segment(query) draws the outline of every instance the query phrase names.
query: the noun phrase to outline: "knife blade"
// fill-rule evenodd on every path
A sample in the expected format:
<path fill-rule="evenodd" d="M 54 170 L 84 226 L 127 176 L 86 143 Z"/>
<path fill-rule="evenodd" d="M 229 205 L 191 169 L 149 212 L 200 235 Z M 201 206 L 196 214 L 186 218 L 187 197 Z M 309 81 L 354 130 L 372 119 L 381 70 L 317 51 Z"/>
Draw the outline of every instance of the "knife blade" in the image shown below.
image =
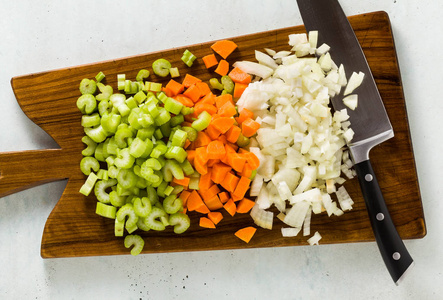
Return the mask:
<path fill-rule="evenodd" d="M 358 40 L 342 8 L 337 0 L 296 0 L 307 32 L 312 31 L 318 31 L 318 46 L 324 43 L 331 47 L 329 51 L 332 58 L 337 65 L 343 64 L 347 74 L 362 72 L 365 74 L 362 84 L 354 92 L 359 96 L 358 107 L 354 110 L 347 109 L 354 136 L 348 144 L 367 209 L 369 217 L 376 241 L 383 259 L 392 278 L 397 285 L 414 263 L 396 229 L 388 210 L 369 158 L 369 152 L 375 146 L 393 137 L 394 132 L 366 58 Z M 334 110 L 340 110 L 346 107 L 343 102 L 343 92 L 330 99 Z"/>

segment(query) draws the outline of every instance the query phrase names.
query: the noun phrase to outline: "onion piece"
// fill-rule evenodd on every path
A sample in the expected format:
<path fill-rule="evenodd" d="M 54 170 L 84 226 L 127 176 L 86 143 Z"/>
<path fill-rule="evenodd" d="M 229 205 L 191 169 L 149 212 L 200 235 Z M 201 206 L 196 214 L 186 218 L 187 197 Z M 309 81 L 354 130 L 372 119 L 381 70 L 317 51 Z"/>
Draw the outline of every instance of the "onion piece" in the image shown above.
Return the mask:
<path fill-rule="evenodd" d="M 238 61 L 233 64 L 234 67 L 237 67 L 246 73 L 258 76 L 264 79 L 267 78 L 272 75 L 273 71 L 273 69 L 264 65 L 262 65 L 258 63 L 247 61 Z"/>
<path fill-rule="evenodd" d="M 315 232 L 313 236 L 307 240 L 310 245 L 319 245 L 319 241 L 320 241 L 322 237 L 319 233 L 318 231 L 316 232 Z"/>
<path fill-rule="evenodd" d="M 360 86 L 363 80 L 365 75 L 363 72 L 358 72 L 360 73 L 353 72 L 349 80 L 344 92 L 344 96 L 346 96 L 352 93 L 356 88 Z"/>

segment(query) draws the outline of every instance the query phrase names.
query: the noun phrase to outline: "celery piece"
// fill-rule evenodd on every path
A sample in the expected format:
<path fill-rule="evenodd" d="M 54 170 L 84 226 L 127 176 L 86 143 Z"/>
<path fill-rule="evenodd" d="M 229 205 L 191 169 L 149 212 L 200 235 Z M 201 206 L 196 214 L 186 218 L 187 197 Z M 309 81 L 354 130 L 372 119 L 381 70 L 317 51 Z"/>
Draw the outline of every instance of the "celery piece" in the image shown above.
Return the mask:
<path fill-rule="evenodd" d="M 184 147 L 185 143 L 187 139 L 187 132 L 180 129 L 176 129 L 178 130 L 175 130 L 171 138 L 170 136 L 171 145 L 173 146 Z"/>
<path fill-rule="evenodd" d="M 137 222 L 137 226 L 140 230 L 145 231 L 149 231 L 150 229 L 145 223 L 145 218 L 142 218 L 140 216 Z"/>
<path fill-rule="evenodd" d="M 125 83 L 124 91 L 126 94 L 130 94 L 131 93 L 132 85 L 132 81 L 127 79 L 126 78 Z"/>
<path fill-rule="evenodd" d="M 105 85 L 99 82 L 98 81 L 97 86 L 101 93 L 96 96 L 96 99 L 99 101 L 109 100 L 110 96 L 113 94 L 113 90 L 112 86 L 108 85 Z"/>
<path fill-rule="evenodd" d="M 128 116 L 128 121 L 131 127 L 132 127 L 137 130 L 138 130 L 144 127 L 139 122 L 141 115 L 141 109 L 137 107 L 137 108 L 132 109 L 129 115 Z"/>
<path fill-rule="evenodd" d="M 129 148 L 124 148 L 119 151 L 114 163 L 117 166 L 115 167 L 121 168 L 128 169 L 132 167 L 135 161 L 135 159 L 129 152 Z"/>
<path fill-rule="evenodd" d="M 96 214 L 97 214 L 104 217 L 112 219 L 115 219 L 116 213 L 116 207 L 99 202 L 97 202 L 96 209 Z"/>
<path fill-rule="evenodd" d="M 121 122 L 121 115 L 116 114 L 112 113 L 109 113 L 102 116 L 100 123 L 105 131 L 109 133 L 116 133 L 117 129 Z"/>
<path fill-rule="evenodd" d="M 144 218 L 148 216 L 152 209 L 152 206 L 150 201 L 148 197 L 141 197 L 143 198 L 136 197 L 135 199 L 134 197 L 133 204 L 134 210 L 138 217 Z"/>
<path fill-rule="evenodd" d="M 168 182 L 166 181 L 162 181 L 158 187 L 157 188 L 157 194 L 161 197 L 166 197 L 165 193 L 164 193 L 166 189 L 168 186 Z"/>
<path fill-rule="evenodd" d="M 151 204 L 152 205 L 153 205 L 159 201 L 159 200 L 158 196 L 154 187 L 150 186 L 149 185 L 146 189 L 148 199 L 150 200 Z"/>
<path fill-rule="evenodd" d="M 91 94 L 84 94 L 78 98 L 76 102 L 77 107 L 81 112 L 83 114 L 90 114 L 93 112 L 94 112 L 97 107 L 97 101 L 95 97 Z"/>
<path fill-rule="evenodd" d="M 153 71 L 155 74 L 161 77 L 165 77 L 170 74 L 169 73 L 170 68 L 172 67 L 170 62 L 168 60 L 161 58 L 156 60 L 155 60 L 152 65 Z"/>
<path fill-rule="evenodd" d="M 186 126 L 182 127 L 183 128 L 181 129 L 187 133 L 187 137 L 190 142 L 192 142 L 196 140 L 197 136 L 197 132 L 194 128 Z"/>
<path fill-rule="evenodd" d="M 171 116 L 169 112 L 164 108 L 163 107 L 159 107 L 158 110 L 159 110 L 159 114 L 154 120 L 156 125 L 159 126 L 163 125 L 171 119 Z"/>
<path fill-rule="evenodd" d="M 117 85 L 119 91 L 123 91 L 125 89 L 126 83 L 125 85 L 125 80 L 121 80 L 123 81 L 119 81 L 118 80 Z"/>
<path fill-rule="evenodd" d="M 103 151 L 104 143 L 98 143 L 96 148 L 95 149 L 94 157 L 99 161 L 100 161 L 104 162 L 105 160 L 105 156 L 104 158 Z"/>
<path fill-rule="evenodd" d="M 165 101 L 169 98 L 164 92 L 161 92 L 157 93 L 156 97 L 160 102 L 165 103 Z"/>
<path fill-rule="evenodd" d="M 158 117 L 160 113 L 158 109 L 157 103 L 154 101 L 150 101 L 150 102 L 145 104 L 143 111 L 144 111 L 150 114 L 153 118 L 157 118 Z"/>
<path fill-rule="evenodd" d="M 172 78 L 178 77 L 180 76 L 179 69 L 176 67 L 172 68 L 170 68 L 170 74 Z"/>
<path fill-rule="evenodd" d="M 183 204 L 182 200 L 175 195 L 170 195 L 165 198 L 163 202 L 163 206 L 166 213 L 171 214 L 177 213 L 177 212 L 182 210 L 183 208 Z"/>
<path fill-rule="evenodd" d="M 79 89 L 81 93 L 81 94 L 85 95 L 86 94 L 94 94 L 96 91 L 97 86 L 95 81 L 87 78 L 84 78 L 80 83 Z"/>
<path fill-rule="evenodd" d="M 124 221 L 126 217 L 127 217 L 125 226 L 130 228 L 131 227 L 136 226 L 137 220 L 138 222 L 138 217 L 135 213 L 133 206 L 131 203 L 127 203 L 121 207 L 117 212 L 116 217 L 119 221 Z"/>
<path fill-rule="evenodd" d="M 145 158 L 149 157 L 153 149 L 153 144 L 151 140 L 150 139 L 146 139 L 145 142 L 147 146 L 144 153 L 141 156 L 141 158 Z"/>
<path fill-rule="evenodd" d="M 137 103 L 140 104 L 146 99 L 146 94 L 142 91 L 140 91 L 136 93 L 133 98 L 134 98 Z"/>
<path fill-rule="evenodd" d="M 124 74 L 117 74 L 117 81 L 119 82 L 123 81 L 123 83 L 126 79 L 126 75 Z"/>
<path fill-rule="evenodd" d="M 126 197 L 124 196 L 119 196 L 116 191 L 111 191 L 109 194 L 110 204 L 111 204 L 116 207 L 120 207 L 124 205 L 126 202 Z"/>
<path fill-rule="evenodd" d="M 159 128 L 161 132 L 163 137 L 169 137 L 171 133 L 171 128 L 170 123 L 169 121 L 164 124 L 159 127 L 161 128 Z"/>
<path fill-rule="evenodd" d="M 197 57 L 193 54 L 187 49 L 186 49 L 183 54 L 181 58 L 182 61 L 189 67 L 191 67 L 196 58 Z"/>
<path fill-rule="evenodd" d="M 150 168 L 157 171 L 161 170 L 162 166 L 158 159 L 154 158 L 149 158 L 142 164 L 142 168 Z"/>
<path fill-rule="evenodd" d="M 178 126 L 184 122 L 184 115 L 180 114 L 177 115 L 171 118 L 170 122 L 170 126 L 173 127 L 174 127 Z"/>
<path fill-rule="evenodd" d="M 135 224 L 130 226 L 127 224 L 125 224 L 125 228 L 129 234 L 131 234 L 138 229 L 137 224 L 137 223 Z"/>
<path fill-rule="evenodd" d="M 97 145 L 97 143 L 92 140 L 89 136 L 83 136 L 82 138 L 82 142 L 88 146 L 83 150 L 82 151 L 82 155 L 85 156 L 91 156 L 95 153 L 95 149 Z"/>
<path fill-rule="evenodd" d="M 137 82 L 135 82 L 131 81 L 130 89 L 129 93 L 132 94 L 136 94 L 140 89 L 139 83 Z"/>
<path fill-rule="evenodd" d="M 136 137 L 131 144 L 129 148 L 129 152 L 133 157 L 138 158 L 142 156 L 146 151 L 146 149 L 148 146 L 146 142 L 141 139 L 137 137 Z"/>
<path fill-rule="evenodd" d="M 145 79 L 149 77 L 150 73 L 149 71 L 145 69 L 140 69 L 136 77 L 136 81 L 143 81 Z"/>
<path fill-rule="evenodd" d="M 137 107 L 138 107 L 138 103 L 137 102 L 134 98 L 134 97 L 130 96 L 132 97 L 127 98 L 125 101 L 126 104 L 131 110 Z"/>
<path fill-rule="evenodd" d="M 111 112 L 112 108 L 113 108 L 112 103 L 108 100 L 101 100 L 98 105 L 98 109 L 100 116 L 103 116 Z"/>
<path fill-rule="evenodd" d="M 204 112 L 201 112 L 196 120 L 192 122 L 191 127 L 198 131 L 201 131 L 207 128 L 210 122 L 212 117 L 211 116 L 207 111 L 202 111 Z"/>
<path fill-rule="evenodd" d="M 242 134 L 240 132 L 240 134 L 236 142 L 236 143 L 239 147 L 243 148 L 248 146 L 250 142 L 250 139 L 246 137 Z"/>
<path fill-rule="evenodd" d="M 79 192 L 86 196 L 88 196 L 91 192 L 98 179 L 97 175 L 95 173 L 91 172 L 87 178 L 85 182 L 80 189 Z"/>
<path fill-rule="evenodd" d="M 136 182 L 136 187 L 140 189 L 140 194 L 143 194 L 147 191 L 143 190 L 146 189 L 148 185 L 147 180 L 140 176 L 140 175 L 136 175 L 138 176 L 137 184 Z"/>
<path fill-rule="evenodd" d="M 154 171 L 154 175 L 153 173 L 147 180 L 152 187 L 157 188 L 163 181 L 163 173 L 160 171 Z"/>
<path fill-rule="evenodd" d="M 223 90 L 224 88 L 223 84 L 219 82 L 220 81 L 216 78 L 211 78 L 209 81 L 209 83 L 212 89 Z"/>
<path fill-rule="evenodd" d="M 125 189 L 130 189 L 136 186 L 136 185 L 138 178 L 132 170 L 121 168 L 117 176 L 117 180 L 120 185 Z"/>
<path fill-rule="evenodd" d="M 223 86 L 223 91 L 224 89 L 227 93 L 232 94 L 234 90 L 234 83 L 230 77 L 226 75 L 221 77 L 221 83 Z"/>
<path fill-rule="evenodd" d="M 106 145 L 106 150 L 108 154 L 113 155 L 117 155 L 117 152 L 119 148 L 115 141 L 115 136 L 111 136 L 113 137 L 108 138 Z M 111 163 L 114 164 L 114 161 Z"/>
<path fill-rule="evenodd" d="M 170 182 L 172 181 L 174 177 L 179 180 L 185 179 L 184 178 L 184 173 L 179 164 L 179 163 L 174 160 L 167 160 L 165 166 L 162 168 L 163 178 L 165 181 Z"/>
<path fill-rule="evenodd" d="M 170 97 L 169 97 L 165 100 L 164 105 L 165 109 L 171 113 L 172 113 L 176 115 L 180 113 L 183 106 L 183 104 L 176 100 Z"/>
<path fill-rule="evenodd" d="M 126 104 L 127 103 L 124 103 L 122 104 L 117 107 L 118 111 L 122 117 L 129 115 L 129 114 L 131 110 Z"/>
<path fill-rule="evenodd" d="M 158 158 L 163 155 L 167 152 L 168 148 L 166 145 L 162 144 L 157 144 L 152 151 L 150 155 L 150 156 L 154 158 Z"/>
<path fill-rule="evenodd" d="M 106 180 L 110 179 L 108 177 L 107 170 L 101 169 L 99 169 L 96 175 L 97 175 L 98 179 L 102 180 Z"/>
<path fill-rule="evenodd" d="M 108 204 L 110 203 L 109 194 L 105 191 L 109 188 L 116 185 L 118 180 L 110 178 L 112 179 L 106 180 L 100 180 L 96 182 L 94 189 L 94 193 L 98 201 L 103 203 Z"/>
<path fill-rule="evenodd" d="M 91 168 L 94 172 L 98 172 L 99 168 L 100 170 L 100 165 L 98 161 L 98 160 L 93 157 L 89 156 L 85 157 L 83 157 L 80 163 L 80 168 L 84 175 L 89 175 L 91 172 Z"/>
<path fill-rule="evenodd" d="M 183 191 L 184 189 L 185 188 L 181 185 L 177 185 L 173 187 L 173 191 L 170 193 L 173 195 L 177 195 Z"/>
<path fill-rule="evenodd" d="M 111 155 L 109 156 L 105 159 L 105 160 L 108 166 L 108 169 L 109 167 L 114 165 L 115 158 L 116 157 Z M 107 141 L 111 140 L 112 139 L 108 139 Z"/>
<path fill-rule="evenodd" d="M 115 236 L 120 237 L 122 237 L 124 234 L 124 229 L 125 221 L 120 221 L 116 218 L 115 217 L 114 232 Z"/>
<path fill-rule="evenodd" d="M 101 70 L 95 77 L 95 78 L 97 82 L 101 82 L 105 77 L 105 75 Z"/>
<path fill-rule="evenodd" d="M 109 178 L 116 179 L 118 175 L 119 171 L 119 169 L 118 168 L 114 166 L 110 166 L 108 169 L 108 174 Z"/>
<path fill-rule="evenodd" d="M 193 107 L 189 107 L 183 106 L 183 107 L 180 113 L 183 115 L 188 115 L 193 113 L 194 112 L 194 108 Z"/>
<path fill-rule="evenodd" d="M 185 160 L 184 162 L 180 164 L 180 166 L 182 169 L 185 175 L 188 176 L 192 175 L 195 172 L 191 164 L 188 160 Z"/>
<path fill-rule="evenodd" d="M 81 125 L 84 127 L 92 127 L 96 126 L 100 124 L 100 117 L 98 113 L 95 113 L 91 115 L 83 115 L 81 121 Z"/>
<path fill-rule="evenodd" d="M 190 189 L 195 190 L 199 190 L 199 182 L 200 178 L 198 177 L 190 177 L 190 181 L 188 187 Z"/>
<path fill-rule="evenodd" d="M 155 129 L 156 128 L 152 126 L 148 126 L 150 127 L 143 128 L 137 131 L 137 133 L 136 137 L 141 139 L 145 141 L 148 139 L 151 139 L 154 133 Z"/>
<path fill-rule="evenodd" d="M 179 234 L 183 233 L 184 232 L 189 228 L 191 223 L 190 220 L 189 216 L 183 213 L 179 212 L 178 212 L 169 216 L 169 221 L 170 225 L 174 226 L 174 233 Z"/>
<path fill-rule="evenodd" d="M 116 187 L 115 191 L 117 192 L 117 195 L 122 196 L 131 196 L 131 191 L 123 188 L 120 184 L 117 184 Z M 127 200 L 126 202 L 128 202 Z"/>
<path fill-rule="evenodd" d="M 90 128 L 89 127 L 85 128 L 84 129 L 85 134 L 91 138 L 94 142 L 99 143 L 103 142 L 106 139 L 107 135 L 106 131 L 105 131 L 101 125 L 98 125 L 98 126 Z"/>
<path fill-rule="evenodd" d="M 165 158 L 170 159 L 175 159 L 177 162 L 182 163 L 183 163 L 187 156 L 187 152 L 181 147 L 175 146 L 171 146 L 167 151 L 165 154 Z"/>
<path fill-rule="evenodd" d="M 124 242 L 125 247 L 128 248 L 133 247 L 131 250 L 131 255 L 135 256 L 141 253 L 143 249 L 144 245 L 144 240 L 138 235 L 129 235 L 125 237 Z"/>
<path fill-rule="evenodd" d="M 151 229 L 157 231 L 161 231 L 165 229 L 165 225 L 160 221 L 156 219 L 158 219 L 163 217 L 167 217 L 167 215 L 165 211 L 157 207 L 152 207 L 152 209 L 150 213 L 145 219 L 145 225 Z"/>
<path fill-rule="evenodd" d="M 133 137 L 133 133 L 131 129 L 127 127 L 118 127 L 118 128 L 115 134 L 115 141 L 118 147 L 120 148 L 124 148 L 128 146 L 127 139 Z"/>
<path fill-rule="evenodd" d="M 138 121 L 140 125 L 144 128 L 150 127 L 150 126 L 154 124 L 154 120 L 152 116 L 149 114 L 147 114 L 141 113 L 141 116 Z"/>

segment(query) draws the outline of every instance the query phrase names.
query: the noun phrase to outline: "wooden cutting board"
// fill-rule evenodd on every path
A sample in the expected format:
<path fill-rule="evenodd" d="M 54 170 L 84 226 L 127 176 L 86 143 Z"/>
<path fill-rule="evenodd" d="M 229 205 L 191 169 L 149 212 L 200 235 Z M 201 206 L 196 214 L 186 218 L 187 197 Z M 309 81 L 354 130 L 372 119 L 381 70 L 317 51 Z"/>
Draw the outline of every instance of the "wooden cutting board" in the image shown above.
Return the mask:
<path fill-rule="evenodd" d="M 210 53 L 210 42 L 130 57 L 11 78 L 11 83 L 18 102 L 25 114 L 55 139 L 61 149 L 54 149 L 0 153 L 0 197 L 50 181 L 68 179 L 64 193 L 47 219 L 42 238 L 41 254 L 42 258 L 129 254 L 121 238 L 114 237 L 113 220 L 103 218 L 95 214 L 96 201 L 93 196 L 85 197 L 78 192 L 85 179 L 79 168 L 83 146 L 81 138 L 84 134 L 80 123 L 81 115 L 76 106 L 76 100 L 80 96 L 78 85 L 82 78 L 93 78 L 100 70 L 106 74 L 107 82 L 116 90 L 116 74 L 125 72 L 128 78 L 135 79 L 136 73 L 143 68 L 151 69 L 152 62 L 158 58 L 168 58 L 174 66 L 178 66 L 182 76 L 188 72 L 205 80 L 213 77 L 214 73 L 208 72 L 199 58 L 190 69 L 180 61 L 183 50 L 188 49 L 200 58 Z M 349 17 L 366 55 L 393 126 L 396 137 L 371 150 L 371 159 L 394 222 L 402 238 L 408 239 L 425 237 L 426 230 L 409 130 L 401 79 L 388 15 L 384 11 Z M 283 238 L 279 229 L 284 225 L 276 218 L 273 231 L 259 228 L 249 244 L 243 242 L 233 235 L 235 231 L 245 226 L 254 224 L 248 214 L 230 216 L 223 212 L 225 217 L 216 230 L 203 229 L 198 226 L 198 214 L 191 213 L 191 228 L 182 235 L 175 235 L 170 228 L 162 232 L 152 232 L 142 233 L 146 242 L 144 253 L 210 250 L 304 245 L 308 237 Z M 352 179 L 345 185 L 355 203 L 354 209 L 340 217 L 327 217 L 326 213 L 313 216 L 311 232 L 319 231 L 323 237 L 321 244 L 374 241 L 373 235 L 357 179 Z M 277 50 L 288 50 L 288 34 L 305 32 L 303 25 L 232 38 L 238 45 L 238 49 L 228 59 L 230 63 L 240 60 L 254 60 L 254 50 L 266 48 Z M 166 81 L 154 76 L 150 80 Z"/>

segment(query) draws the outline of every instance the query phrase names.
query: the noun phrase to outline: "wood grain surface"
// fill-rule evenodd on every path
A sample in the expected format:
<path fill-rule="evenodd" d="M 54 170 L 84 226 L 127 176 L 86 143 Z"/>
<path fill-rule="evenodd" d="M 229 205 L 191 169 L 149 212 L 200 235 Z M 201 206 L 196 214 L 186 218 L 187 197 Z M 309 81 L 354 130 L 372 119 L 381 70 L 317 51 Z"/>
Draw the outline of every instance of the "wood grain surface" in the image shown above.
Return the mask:
<path fill-rule="evenodd" d="M 183 50 L 188 49 L 200 58 L 210 53 L 210 42 L 190 46 L 68 68 L 15 77 L 10 81 L 18 102 L 25 114 L 55 139 L 61 149 L 0 153 L 0 197 L 40 184 L 56 180 L 68 179 L 65 191 L 48 218 L 43 232 L 41 254 L 42 258 L 129 254 L 121 238 L 114 237 L 114 221 L 95 215 L 96 201 L 93 196 L 85 197 L 78 192 L 85 179 L 79 168 L 83 146 L 81 139 L 84 133 L 80 123 L 81 115 L 76 106 L 76 101 L 80 94 L 78 87 L 81 78 L 93 78 L 100 70 L 106 74 L 106 82 L 116 89 L 116 74 L 125 72 L 128 78 L 134 79 L 139 69 L 150 68 L 156 58 L 168 58 L 174 66 L 178 66 L 182 77 L 188 72 L 207 81 L 214 75 L 207 71 L 201 60 L 197 60 L 191 68 L 186 67 L 180 60 Z M 408 239 L 425 237 L 426 229 L 409 130 L 401 79 L 389 18 L 385 12 L 374 12 L 349 18 L 369 62 L 395 132 L 394 138 L 371 150 L 371 160 L 393 220 L 402 238 Z M 283 223 L 275 219 L 273 231 L 259 228 L 249 244 L 243 242 L 233 235 L 235 231 L 253 223 L 248 213 L 231 217 L 224 212 L 225 217 L 216 230 L 203 229 L 198 226 L 198 215 L 190 212 L 191 228 L 181 235 L 174 234 L 170 228 L 162 232 L 152 232 L 140 233 L 145 239 L 146 244 L 143 253 L 190 251 L 307 245 L 307 237 L 283 238 L 280 231 Z M 355 203 L 354 209 L 340 217 L 329 217 L 325 214 L 314 215 L 311 226 L 312 233 L 318 231 L 323 235 L 322 244 L 374 241 L 373 235 L 357 179 L 349 180 L 345 185 Z M 288 34 L 305 32 L 303 25 L 232 38 L 240 47 L 227 59 L 231 63 L 240 60 L 254 60 L 254 50 L 269 48 L 276 50 L 288 50 Z M 150 80 L 166 81 L 153 75 Z"/>

